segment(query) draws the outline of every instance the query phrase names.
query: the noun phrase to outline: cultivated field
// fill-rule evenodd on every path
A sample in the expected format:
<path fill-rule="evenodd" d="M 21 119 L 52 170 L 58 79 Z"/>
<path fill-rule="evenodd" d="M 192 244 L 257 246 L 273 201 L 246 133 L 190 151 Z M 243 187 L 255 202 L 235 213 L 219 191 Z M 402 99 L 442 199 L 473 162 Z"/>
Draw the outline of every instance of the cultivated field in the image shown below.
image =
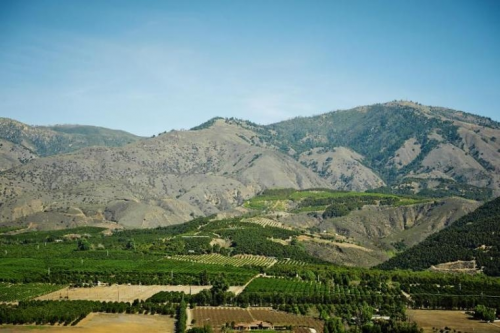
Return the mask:
<path fill-rule="evenodd" d="M 200 286 L 196 285 L 190 286 L 184 286 L 180 285 L 176 286 L 158 285 L 112 285 L 110 286 L 99 286 L 88 288 L 73 288 L 67 287 L 56 291 L 36 298 L 38 300 L 59 300 L 63 299 L 74 300 L 114 301 L 127 302 L 133 302 L 135 299 L 144 300 L 161 291 L 176 292 L 183 292 L 187 294 L 196 294 L 203 290 L 210 289 L 211 285 Z M 229 287 L 229 291 L 239 295 L 245 288 L 246 286 L 233 286 Z"/>
<path fill-rule="evenodd" d="M 254 218 L 250 218 L 242 219 L 241 222 L 252 223 L 257 224 L 263 227 L 269 226 L 289 230 L 293 230 L 291 227 L 287 226 L 280 222 L 270 219 L 262 217 L 252 217 Z"/>
<path fill-rule="evenodd" d="M 177 259 L 175 260 L 194 262 L 205 264 L 231 265 L 238 267 L 249 265 L 267 267 L 274 265 L 277 261 L 276 259 L 264 256 L 243 254 L 236 255 L 232 257 L 229 257 L 218 254 L 203 254 L 201 255 L 177 255 L 171 256 L 171 259 Z"/>
<path fill-rule="evenodd" d="M 438 330 L 433 332 L 438 332 L 446 327 L 451 328 L 451 331 L 455 330 L 464 333 L 474 333 L 478 332 L 487 333 L 500 332 L 500 323 L 486 323 L 475 320 L 472 320 L 462 311 L 430 310 L 407 310 L 407 314 L 410 320 L 416 322 L 418 326 L 423 328 L 425 332 L 432 332 L 434 327 Z"/>
<path fill-rule="evenodd" d="M 0 302 L 10 302 L 26 300 L 55 291 L 55 290 L 59 290 L 64 287 L 59 285 L 36 283 L 17 284 L 5 283 L 0 283 Z"/>
<path fill-rule="evenodd" d="M 136 300 L 134 299 L 144 300 L 161 291 L 174 291 L 196 294 L 203 290 L 212 288 L 209 286 L 176 286 L 154 285 L 144 285 L 140 286 L 136 285 L 113 285 L 111 286 L 100 286 L 88 288 L 66 288 L 38 297 L 37 300 L 57 300 L 61 299 L 78 300 L 112 301 L 129 302 Z"/>
<path fill-rule="evenodd" d="M 202 326 L 208 324 L 217 330 L 225 324 L 233 322 L 238 323 L 249 323 L 257 321 L 269 322 L 275 325 L 290 325 L 294 327 L 306 327 L 315 329 L 318 333 L 323 332 L 323 323 L 321 320 L 306 316 L 301 316 L 274 310 L 270 308 L 248 308 L 226 307 L 196 307 L 190 311 L 189 317 L 195 320 L 194 326 Z"/>
<path fill-rule="evenodd" d="M 157 332 L 174 333 L 174 328 L 175 320 L 169 316 L 151 315 L 116 314 L 96 313 L 92 313 L 75 326 L 51 326 L 47 325 L 41 326 L 34 326 L 28 325 L 24 326 L 0 325 L 0 332 L 5 333 L 42 331 L 52 333 L 76 333 L 80 332 L 87 333 L 98 333 L 117 332 L 124 333 L 147 332 Z"/>

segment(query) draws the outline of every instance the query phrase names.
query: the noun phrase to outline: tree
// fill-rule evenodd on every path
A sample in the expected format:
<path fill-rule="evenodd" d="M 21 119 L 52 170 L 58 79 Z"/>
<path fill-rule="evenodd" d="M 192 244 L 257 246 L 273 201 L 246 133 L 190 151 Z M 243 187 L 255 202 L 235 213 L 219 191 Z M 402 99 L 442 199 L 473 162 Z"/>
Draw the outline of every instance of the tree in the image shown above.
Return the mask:
<path fill-rule="evenodd" d="M 229 288 L 229 284 L 226 279 L 224 275 L 219 275 L 215 280 L 211 289 L 212 297 L 212 301 L 213 305 L 220 305 L 224 304 L 229 293 L 226 293 Z"/>
<path fill-rule="evenodd" d="M 79 239 L 77 245 L 77 250 L 82 251 L 86 251 L 90 249 L 90 243 L 85 239 Z"/>
<path fill-rule="evenodd" d="M 373 315 L 373 308 L 369 306 L 366 302 L 363 302 L 363 303 L 360 309 L 359 308 L 358 318 L 362 326 L 363 325 L 367 323 L 370 322 Z"/>
<path fill-rule="evenodd" d="M 326 333 L 343 333 L 345 332 L 344 327 L 340 318 L 334 317 L 332 317 L 325 322 L 324 331 Z"/>
<path fill-rule="evenodd" d="M 129 239 L 127 242 L 127 243 L 125 247 L 128 250 L 135 250 L 136 246 L 135 245 L 135 241 L 133 239 Z"/>

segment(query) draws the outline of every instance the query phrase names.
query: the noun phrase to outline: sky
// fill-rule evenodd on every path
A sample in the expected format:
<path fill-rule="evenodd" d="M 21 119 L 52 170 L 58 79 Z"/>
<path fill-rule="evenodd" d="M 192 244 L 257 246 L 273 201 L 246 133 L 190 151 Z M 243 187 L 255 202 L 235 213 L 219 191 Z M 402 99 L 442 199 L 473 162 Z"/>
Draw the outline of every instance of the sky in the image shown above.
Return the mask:
<path fill-rule="evenodd" d="M 25 0 L 0 0 L 0 117 L 8 117 L 33 125 L 64 124 L 85 124 L 125 130 L 138 135 L 148 136 L 173 129 L 188 129 L 216 116 L 241 118 L 264 125 L 300 116 L 311 116 L 335 110 L 402 99 L 461 110 L 500 120 L 500 1 L 422 0 L 311 1 L 275 0 L 191 1 Z"/>

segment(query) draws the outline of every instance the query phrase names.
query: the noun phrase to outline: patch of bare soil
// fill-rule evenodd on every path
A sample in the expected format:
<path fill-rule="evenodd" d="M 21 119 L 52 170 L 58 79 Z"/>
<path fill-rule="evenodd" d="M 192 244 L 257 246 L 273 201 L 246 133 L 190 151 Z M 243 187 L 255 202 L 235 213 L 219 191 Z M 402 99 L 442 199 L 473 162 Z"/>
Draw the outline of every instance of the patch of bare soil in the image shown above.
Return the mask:
<path fill-rule="evenodd" d="M 324 239 L 312 237 L 310 237 L 306 235 L 301 235 L 297 237 L 299 241 L 308 241 L 320 243 L 327 244 L 335 245 L 342 248 L 351 248 L 368 252 L 372 252 L 372 250 L 355 244 L 344 242 L 340 242 L 332 241 Z"/>
<path fill-rule="evenodd" d="M 209 286 L 176 286 L 154 285 L 112 285 L 110 286 L 100 286 L 89 288 L 70 288 L 68 287 L 55 292 L 44 295 L 37 298 L 39 300 L 58 300 L 62 299 L 77 300 L 113 301 L 128 302 L 133 302 L 135 299 L 144 300 L 161 291 L 172 291 L 183 292 L 187 294 L 196 294 L 203 290 L 212 288 Z"/>
<path fill-rule="evenodd" d="M 476 320 L 469 319 L 470 317 L 463 311 L 430 310 L 429 310 L 406 310 L 410 321 L 416 322 L 418 326 L 424 329 L 424 332 L 433 332 L 433 328 L 436 328 L 438 332 L 446 327 L 450 328 L 450 331 L 456 330 L 465 333 L 475 333 L 479 332 L 486 333 L 500 332 L 500 323 L 487 323 Z"/>
<path fill-rule="evenodd" d="M 470 261 L 457 261 L 439 264 L 431 267 L 429 270 L 433 271 L 446 272 L 464 273 L 473 274 L 481 272 L 477 267 L 475 259 Z"/>

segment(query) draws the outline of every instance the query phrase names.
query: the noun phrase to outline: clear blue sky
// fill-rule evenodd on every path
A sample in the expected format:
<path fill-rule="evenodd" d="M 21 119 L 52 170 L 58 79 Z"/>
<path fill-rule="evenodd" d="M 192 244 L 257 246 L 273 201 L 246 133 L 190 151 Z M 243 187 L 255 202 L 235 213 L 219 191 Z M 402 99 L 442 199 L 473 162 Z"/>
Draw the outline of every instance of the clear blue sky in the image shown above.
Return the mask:
<path fill-rule="evenodd" d="M 36 125 L 63 123 L 88 124 L 120 129 L 147 136 L 172 129 L 189 128 L 215 116 L 242 118 L 265 124 L 291 118 L 397 99 L 405 99 L 467 111 L 500 120 L 500 1 L 420 0 L 387 1 L 379 0 L 355 1 L 258 1 L 182 1 L 0 0 L 0 115 Z"/>

